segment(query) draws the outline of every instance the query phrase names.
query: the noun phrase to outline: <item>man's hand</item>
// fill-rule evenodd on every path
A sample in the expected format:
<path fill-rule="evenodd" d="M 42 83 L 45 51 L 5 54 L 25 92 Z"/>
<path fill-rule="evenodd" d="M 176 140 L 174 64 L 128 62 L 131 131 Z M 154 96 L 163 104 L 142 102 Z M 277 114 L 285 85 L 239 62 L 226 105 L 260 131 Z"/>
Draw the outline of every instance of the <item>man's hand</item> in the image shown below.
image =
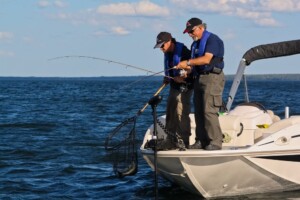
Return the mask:
<path fill-rule="evenodd" d="M 168 77 L 164 77 L 163 80 L 164 85 L 165 84 L 169 84 L 170 81 Z"/>
<path fill-rule="evenodd" d="M 177 66 L 176 65 L 176 69 L 183 69 L 188 71 L 191 70 L 191 67 L 187 65 L 187 60 L 179 62 Z"/>
<path fill-rule="evenodd" d="M 192 71 L 192 69 L 188 70 L 181 70 L 180 73 L 180 77 L 187 78 L 188 76 Z"/>

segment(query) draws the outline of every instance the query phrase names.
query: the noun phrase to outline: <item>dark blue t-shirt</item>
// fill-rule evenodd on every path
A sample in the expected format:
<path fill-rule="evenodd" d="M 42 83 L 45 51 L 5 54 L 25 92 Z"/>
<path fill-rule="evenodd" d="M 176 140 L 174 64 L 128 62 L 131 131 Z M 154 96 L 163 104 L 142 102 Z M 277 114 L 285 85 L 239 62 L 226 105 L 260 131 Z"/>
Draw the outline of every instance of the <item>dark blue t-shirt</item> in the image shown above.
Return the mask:
<path fill-rule="evenodd" d="M 205 50 L 205 52 L 210 53 L 211 53 L 215 56 L 213 57 L 223 58 L 224 56 L 224 45 L 222 40 L 216 35 L 212 33 L 211 33 L 207 40 Z M 224 67 L 224 61 L 216 64 L 216 67 L 223 69 Z"/>

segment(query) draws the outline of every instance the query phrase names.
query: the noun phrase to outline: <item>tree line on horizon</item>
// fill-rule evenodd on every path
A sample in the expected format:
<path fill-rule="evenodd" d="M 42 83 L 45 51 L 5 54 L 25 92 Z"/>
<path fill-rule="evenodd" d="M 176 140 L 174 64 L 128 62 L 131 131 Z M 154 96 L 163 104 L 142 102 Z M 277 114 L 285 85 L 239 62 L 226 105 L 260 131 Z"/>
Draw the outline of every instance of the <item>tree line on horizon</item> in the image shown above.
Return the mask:
<path fill-rule="evenodd" d="M 27 79 L 25 80 L 32 79 L 44 79 L 42 80 L 49 79 L 96 79 L 108 81 L 113 80 L 117 81 L 118 80 L 122 80 L 126 81 L 127 80 L 129 81 L 144 78 L 144 81 L 155 81 L 155 80 L 159 81 L 163 79 L 163 76 L 157 75 L 159 76 L 144 75 L 146 76 L 105 76 L 85 77 L 35 77 L 31 76 L 29 77 L 12 77 L 0 76 L 0 79 L 4 80 L 11 79 Z M 248 80 L 261 81 L 268 81 L 266 80 L 275 81 L 300 81 L 300 74 L 261 74 L 257 75 L 251 74 L 250 75 L 246 75 L 246 79 Z M 228 79 L 229 81 L 234 79 L 234 75 L 225 75 L 227 81 Z"/>

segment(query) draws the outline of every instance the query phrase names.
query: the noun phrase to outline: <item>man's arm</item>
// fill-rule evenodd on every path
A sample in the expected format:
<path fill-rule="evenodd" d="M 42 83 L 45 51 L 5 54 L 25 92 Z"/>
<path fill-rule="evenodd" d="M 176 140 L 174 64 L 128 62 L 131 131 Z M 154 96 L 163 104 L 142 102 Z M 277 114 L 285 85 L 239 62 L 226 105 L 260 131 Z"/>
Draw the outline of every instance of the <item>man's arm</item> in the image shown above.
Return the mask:
<path fill-rule="evenodd" d="M 180 62 L 179 63 L 176 67 L 178 69 L 191 70 L 191 67 L 199 65 L 205 65 L 209 64 L 212 58 L 213 58 L 213 54 L 208 52 L 204 54 L 205 55 L 197 58 L 186 60 L 184 60 Z"/>

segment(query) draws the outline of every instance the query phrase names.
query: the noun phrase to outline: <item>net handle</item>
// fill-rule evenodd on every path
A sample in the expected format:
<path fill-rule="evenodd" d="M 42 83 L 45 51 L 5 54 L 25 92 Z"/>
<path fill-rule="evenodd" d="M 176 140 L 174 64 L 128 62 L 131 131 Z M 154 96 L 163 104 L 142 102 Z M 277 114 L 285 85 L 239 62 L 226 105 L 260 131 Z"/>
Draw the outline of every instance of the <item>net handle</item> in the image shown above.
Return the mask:
<path fill-rule="evenodd" d="M 166 87 L 167 83 L 163 83 L 158 89 L 153 96 L 156 96 Z M 148 101 L 144 106 L 143 108 L 138 111 L 137 115 L 139 115 L 146 109 L 149 104 Z"/>

